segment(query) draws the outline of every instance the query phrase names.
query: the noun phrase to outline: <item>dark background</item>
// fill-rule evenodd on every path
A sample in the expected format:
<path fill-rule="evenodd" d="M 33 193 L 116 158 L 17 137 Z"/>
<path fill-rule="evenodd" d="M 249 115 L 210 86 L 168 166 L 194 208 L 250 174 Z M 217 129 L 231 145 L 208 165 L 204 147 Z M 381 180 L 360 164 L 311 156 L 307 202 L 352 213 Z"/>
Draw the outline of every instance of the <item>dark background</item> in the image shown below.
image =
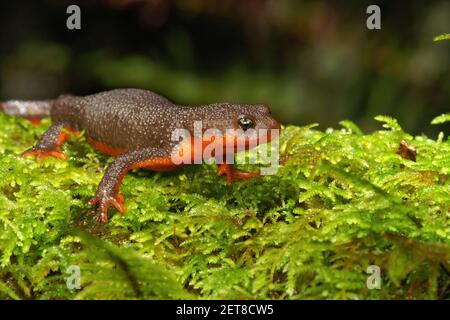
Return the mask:
<path fill-rule="evenodd" d="M 356 1 L 234 0 L 123 0 L 95 1 L 34 0 L 32 1 L 0 1 L 0 100 L 15 99 L 39 99 L 55 97 L 62 93 L 87 94 L 118 87 L 134 87 L 151 89 L 180 104 L 201 104 L 223 101 L 270 104 L 274 114 L 282 123 L 303 125 L 318 121 L 322 128 L 337 127 L 340 120 L 351 119 L 368 132 L 380 127 L 372 118 L 379 114 L 388 114 L 398 118 L 404 129 L 412 133 L 434 135 L 440 130 L 448 131 L 448 126 L 432 127 L 429 123 L 437 115 L 450 111 L 450 41 L 433 42 L 433 37 L 450 31 L 450 1 Z M 81 6 L 82 29 L 69 31 L 66 27 L 66 9 L 71 3 Z M 381 6 L 382 30 L 366 29 L 366 9 L 371 3 Z"/>

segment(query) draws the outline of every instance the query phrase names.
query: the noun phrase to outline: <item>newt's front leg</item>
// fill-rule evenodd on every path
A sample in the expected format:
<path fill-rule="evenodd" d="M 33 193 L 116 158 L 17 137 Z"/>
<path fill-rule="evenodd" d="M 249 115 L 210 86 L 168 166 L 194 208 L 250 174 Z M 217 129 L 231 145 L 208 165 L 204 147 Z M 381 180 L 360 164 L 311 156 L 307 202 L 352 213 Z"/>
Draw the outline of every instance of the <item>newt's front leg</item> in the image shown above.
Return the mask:
<path fill-rule="evenodd" d="M 65 127 L 62 123 L 55 123 L 45 132 L 37 144 L 33 147 L 29 149 L 21 154 L 25 157 L 35 155 L 37 156 L 37 160 L 40 161 L 44 159 L 49 156 L 55 157 L 63 160 L 67 160 L 67 156 L 61 151 L 61 146 L 64 142 L 70 136 L 61 130 Z"/>
<path fill-rule="evenodd" d="M 227 178 L 227 184 L 231 185 L 232 184 L 234 179 L 247 179 L 256 177 L 260 175 L 259 173 L 255 172 L 248 172 L 235 169 L 233 165 L 224 163 L 218 165 L 217 176 L 221 176 L 225 174 Z"/>
<path fill-rule="evenodd" d="M 101 221 L 106 224 L 108 220 L 108 206 L 113 205 L 122 215 L 125 211 L 124 200 L 123 196 L 119 194 L 120 185 L 124 177 L 129 170 L 139 168 L 145 168 L 155 170 L 171 170 L 176 168 L 176 165 L 171 162 L 170 152 L 164 149 L 152 148 L 144 148 L 144 149 L 132 151 L 118 156 L 114 162 L 108 167 L 97 189 L 96 195 L 87 203 L 91 206 L 97 204 L 98 206 L 97 211 Z"/>

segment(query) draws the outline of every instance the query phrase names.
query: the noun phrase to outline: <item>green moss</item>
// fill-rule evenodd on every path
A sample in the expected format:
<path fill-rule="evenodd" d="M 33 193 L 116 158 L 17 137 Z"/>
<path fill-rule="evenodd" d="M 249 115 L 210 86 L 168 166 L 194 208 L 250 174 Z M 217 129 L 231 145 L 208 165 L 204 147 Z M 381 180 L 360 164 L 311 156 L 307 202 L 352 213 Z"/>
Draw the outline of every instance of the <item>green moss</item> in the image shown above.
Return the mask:
<path fill-rule="evenodd" d="M 82 137 L 74 137 L 63 148 L 71 160 L 64 162 L 52 158 L 38 164 L 34 159 L 22 159 L 18 155 L 37 140 L 48 126 L 49 121 L 38 127 L 29 125 L 27 121 L 0 114 L 0 298 L 15 299 L 94 298 L 176 298 L 341 299 L 450 298 L 450 140 L 442 134 L 436 139 L 419 136 L 413 137 L 403 131 L 395 119 L 384 116 L 376 117 L 386 128 L 366 135 L 351 121 L 340 122 L 344 129 L 323 131 L 314 130 L 314 125 L 303 127 L 288 126 L 282 131 L 280 143 L 280 166 L 277 175 L 237 182 L 230 188 L 222 178 L 216 178 L 214 165 L 189 166 L 172 173 L 136 171 L 125 177 L 121 190 L 126 199 L 127 213 L 123 216 L 115 213 L 106 227 L 93 222 L 94 211 L 85 204 L 93 194 L 105 168 L 112 160 L 94 151 Z M 368 266 L 375 264 L 381 268 L 381 290 L 369 290 L 366 285 Z M 81 269 L 81 290 L 66 287 L 67 270 L 74 264 Z M 400 157 L 397 152 L 402 139 L 417 150 L 417 162 Z M 439 117 L 434 123 L 448 122 L 448 115 Z"/>

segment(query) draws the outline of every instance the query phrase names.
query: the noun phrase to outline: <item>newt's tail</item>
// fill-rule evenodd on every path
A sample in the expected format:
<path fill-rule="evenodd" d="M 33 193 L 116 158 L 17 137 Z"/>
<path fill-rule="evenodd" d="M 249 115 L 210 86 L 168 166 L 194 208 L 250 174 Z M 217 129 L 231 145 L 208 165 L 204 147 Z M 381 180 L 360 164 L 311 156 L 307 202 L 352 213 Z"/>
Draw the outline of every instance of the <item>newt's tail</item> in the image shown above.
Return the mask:
<path fill-rule="evenodd" d="M 0 102 L 0 112 L 3 112 L 9 115 L 21 117 L 26 118 L 32 121 L 37 121 L 50 116 L 50 112 L 54 102 L 53 100 L 29 101 L 12 100 L 4 102 Z"/>

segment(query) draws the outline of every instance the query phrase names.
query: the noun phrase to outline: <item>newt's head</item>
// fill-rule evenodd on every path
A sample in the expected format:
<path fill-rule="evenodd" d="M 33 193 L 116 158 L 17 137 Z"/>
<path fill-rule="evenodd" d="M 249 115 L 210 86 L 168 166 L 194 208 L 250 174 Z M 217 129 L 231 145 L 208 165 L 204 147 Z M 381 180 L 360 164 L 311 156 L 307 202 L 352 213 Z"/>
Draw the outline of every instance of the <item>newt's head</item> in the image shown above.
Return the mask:
<path fill-rule="evenodd" d="M 209 105 L 210 109 L 207 114 L 204 129 L 212 128 L 216 128 L 224 132 L 228 129 L 243 130 L 244 132 L 250 129 L 259 130 L 281 129 L 280 124 L 273 118 L 267 105 L 261 104 L 245 104 L 223 103 L 218 103 Z"/>
<path fill-rule="evenodd" d="M 185 122 L 183 130 L 187 130 L 184 134 L 176 133 L 174 138 L 182 137 L 182 141 L 176 145 L 174 155 L 182 160 L 182 162 L 187 163 L 193 159 L 201 159 L 205 160 L 212 157 L 217 159 L 221 159 L 223 155 L 227 155 L 245 150 L 250 150 L 258 145 L 270 142 L 277 138 L 281 127 L 279 123 L 273 118 L 267 105 L 255 105 L 224 103 L 217 103 L 204 106 L 200 106 L 182 109 L 187 113 L 182 117 Z M 174 123 L 175 126 L 179 124 Z"/>
<path fill-rule="evenodd" d="M 274 131 L 278 132 L 281 128 L 279 123 L 273 117 L 268 106 L 263 104 L 256 104 L 252 105 L 248 104 L 218 103 L 210 105 L 204 109 L 203 118 L 203 131 L 210 129 L 219 130 L 221 134 L 229 143 L 233 143 L 236 147 L 243 144 L 238 142 L 232 135 L 239 135 L 246 134 L 245 148 L 263 143 L 270 142 L 273 137 Z M 234 129 L 235 133 L 232 132 Z"/>

